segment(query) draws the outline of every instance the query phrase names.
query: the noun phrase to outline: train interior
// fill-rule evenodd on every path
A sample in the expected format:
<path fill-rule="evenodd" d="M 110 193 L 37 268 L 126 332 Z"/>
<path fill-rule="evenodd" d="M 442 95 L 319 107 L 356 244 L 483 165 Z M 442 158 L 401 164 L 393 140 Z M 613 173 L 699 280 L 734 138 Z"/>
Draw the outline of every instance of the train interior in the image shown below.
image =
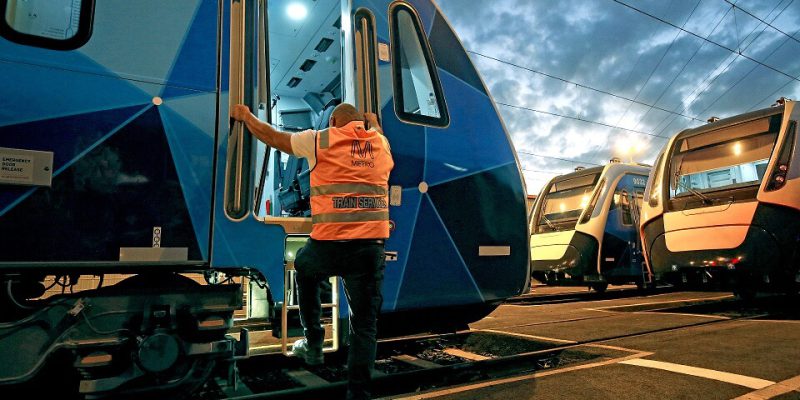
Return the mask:
<path fill-rule="evenodd" d="M 309 129 L 319 130 L 327 127 L 333 108 L 342 101 L 341 74 L 342 67 L 341 34 L 341 2 L 336 0 L 325 0 L 300 2 L 283 0 L 269 1 L 269 50 L 270 104 L 261 104 L 258 115 L 260 119 L 271 121 L 272 125 L 283 132 L 296 133 Z M 257 197 L 256 213 L 260 217 L 310 217 L 309 197 L 310 193 L 309 168 L 307 160 L 288 155 L 259 142 L 257 149 L 257 175 L 262 195 Z"/>

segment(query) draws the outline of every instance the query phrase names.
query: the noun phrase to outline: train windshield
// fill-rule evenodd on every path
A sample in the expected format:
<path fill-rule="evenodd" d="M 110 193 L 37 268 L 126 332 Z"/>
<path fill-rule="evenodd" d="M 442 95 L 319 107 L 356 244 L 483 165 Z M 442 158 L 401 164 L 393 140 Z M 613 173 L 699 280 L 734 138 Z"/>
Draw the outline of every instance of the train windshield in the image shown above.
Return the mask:
<path fill-rule="evenodd" d="M 770 157 L 776 142 L 780 125 L 780 116 L 773 116 L 682 139 L 677 144 L 671 163 L 671 180 L 670 193 L 671 197 L 679 197 L 693 195 L 706 199 L 703 193 L 758 185 L 764 177 Z"/>
<path fill-rule="evenodd" d="M 589 204 L 591 196 L 600 175 L 599 171 L 598 173 L 558 180 L 554 181 L 545 193 L 541 203 L 535 233 L 541 233 L 568 230 L 573 229 L 584 208 Z"/>

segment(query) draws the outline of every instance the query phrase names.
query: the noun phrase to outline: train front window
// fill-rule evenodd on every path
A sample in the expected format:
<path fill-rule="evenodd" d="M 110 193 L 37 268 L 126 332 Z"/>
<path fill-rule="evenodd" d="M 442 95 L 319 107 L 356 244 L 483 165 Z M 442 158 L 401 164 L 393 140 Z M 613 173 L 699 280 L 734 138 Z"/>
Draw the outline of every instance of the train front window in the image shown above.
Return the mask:
<path fill-rule="evenodd" d="M 770 117 L 683 139 L 677 145 L 671 164 L 670 196 L 674 198 L 693 195 L 709 201 L 703 193 L 720 191 L 758 185 L 764 177 L 771 154 L 777 140 L 780 118 Z"/>
<path fill-rule="evenodd" d="M 555 181 L 548 189 L 541 202 L 535 233 L 541 233 L 573 229 L 584 208 L 588 205 L 600 174 L 598 173 Z"/>

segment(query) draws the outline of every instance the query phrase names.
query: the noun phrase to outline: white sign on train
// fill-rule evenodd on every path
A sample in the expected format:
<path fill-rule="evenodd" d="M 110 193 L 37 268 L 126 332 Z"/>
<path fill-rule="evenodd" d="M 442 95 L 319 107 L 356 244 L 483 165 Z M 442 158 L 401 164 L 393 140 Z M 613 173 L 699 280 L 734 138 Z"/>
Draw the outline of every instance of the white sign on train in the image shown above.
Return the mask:
<path fill-rule="evenodd" d="M 34 165 L 34 161 L 33 157 L 6 153 L 0 153 L 0 182 L 13 183 L 33 183 Z"/>

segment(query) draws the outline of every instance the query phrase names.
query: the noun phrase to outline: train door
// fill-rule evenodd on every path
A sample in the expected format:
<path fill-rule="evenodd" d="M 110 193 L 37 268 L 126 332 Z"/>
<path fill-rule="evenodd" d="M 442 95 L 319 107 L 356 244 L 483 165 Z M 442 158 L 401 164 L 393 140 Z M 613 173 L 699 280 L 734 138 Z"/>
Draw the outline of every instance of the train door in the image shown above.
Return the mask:
<path fill-rule="evenodd" d="M 635 239 L 630 245 L 631 250 L 630 261 L 630 268 L 635 271 L 641 271 L 641 285 L 644 285 L 652 281 L 651 277 L 646 267 L 643 254 L 641 238 L 639 236 L 638 228 L 640 220 L 644 196 L 644 191 L 643 187 L 638 187 L 634 186 L 632 192 L 628 194 L 628 202 L 632 219 Z"/>
<path fill-rule="evenodd" d="M 634 281 L 639 281 L 641 276 L 640 253 L 637 230 L 638 215 L 637 194 L 643 191 L 637 184 L 640 178 L 631 174 L 624 174 L 617 182 L 608 214 L 603 237 L 602 249 L 601 270 L 606 279 L 612 283 L 619 284 Z"/>
<path fill-rule="evenodd" d="M 284 351 L 290 336 L 300 336 L 296 314 L 297 306 L 293 275 L 294 256 L 311 232 L 309 167 L 306 161 L 277 151 L 257 140 L 245 130 L 244 124 L 228 120 L 230 105 L 246 104 L 258 118 L 285 132 L 295 133 L 310 129 L 318 130 L 326 127 L 332 109 L 342 98 L 342 1 L 228 0 L 223 3 L 224 15 L 220 53 L 221 66 L 218 153 L 216 200 L 212 244 L 212 266 L 219 268 L 234 267 L 249 267 L 260 275 L 262 286 L 255 290 L 262 302 L 271 306 L 255 308 L 261 311 L 248 317 L 271 319 L 280 339 L 264 338 L 256 350 L 261 352 Z M 331 283 L 326 292 L 329 342 L 335 349 L 339 317 L 343 315 L 337 300 L 338 283 Z"/>

